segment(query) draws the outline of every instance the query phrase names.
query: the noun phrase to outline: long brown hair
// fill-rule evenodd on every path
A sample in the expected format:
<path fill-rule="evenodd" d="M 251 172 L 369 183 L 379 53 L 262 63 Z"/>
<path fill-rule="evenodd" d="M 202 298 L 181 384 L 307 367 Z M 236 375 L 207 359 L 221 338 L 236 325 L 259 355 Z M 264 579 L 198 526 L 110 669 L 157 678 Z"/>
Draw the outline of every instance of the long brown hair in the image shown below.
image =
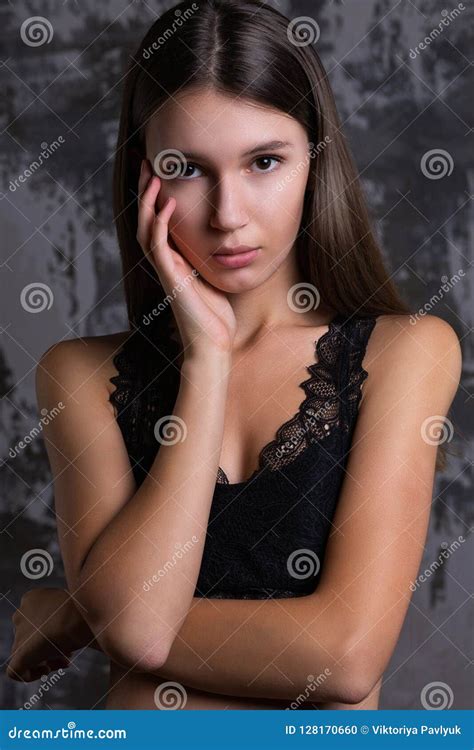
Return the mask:
<path fill-rule="evenodd" d="M 114 168 L 114 214 L 121 254 L 124 289 L 130 326 L 139 326 L 143 316 L 162 302 L 166 296 L 158 277 L 146 259 L 136 238 L 138 209 L 137 190 L 141 159 L 145 157 L 145 128 L 148 121 L 170 97 L 187 89 L 211 88 L 219 92 L 278 109 L 296 119 L 306 130 L 309 142 L 317 146 L 311 161 L 300 229 L 296 241 L 296 258 L 302 278 L 317 289 L 326 306 L 338 313 L 363 317 L 387 314 L 411 314 L 412 310 L 401 298 L 384 265 L 382 254 L 375 238 L 355 166 L 342 133 L 333 94 L 325 71 L 313 44 L 301 44 L 288 18 L 275 9 L 256 0 L 200 0 L 196 2 L 182 2 L 167 10 L 150 28 L 133 55 L 126 76 Z M 439 445 L 436 466 L 437 471 L 445 468 L 445 445 Z"/>

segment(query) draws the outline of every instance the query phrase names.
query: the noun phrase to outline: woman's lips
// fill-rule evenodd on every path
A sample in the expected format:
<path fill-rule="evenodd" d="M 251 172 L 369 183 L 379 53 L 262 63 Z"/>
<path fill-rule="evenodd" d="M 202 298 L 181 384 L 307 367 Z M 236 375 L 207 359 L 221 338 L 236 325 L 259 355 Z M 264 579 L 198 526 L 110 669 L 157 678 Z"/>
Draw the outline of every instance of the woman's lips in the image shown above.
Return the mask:
<path fill-rule="evenodd" d="M 259 252 L 260 248 L 232 255 L 214 254 L 211 257 L 221 266 L 229 268 L 241 268 L 253 262 L 256 258 Z"/>

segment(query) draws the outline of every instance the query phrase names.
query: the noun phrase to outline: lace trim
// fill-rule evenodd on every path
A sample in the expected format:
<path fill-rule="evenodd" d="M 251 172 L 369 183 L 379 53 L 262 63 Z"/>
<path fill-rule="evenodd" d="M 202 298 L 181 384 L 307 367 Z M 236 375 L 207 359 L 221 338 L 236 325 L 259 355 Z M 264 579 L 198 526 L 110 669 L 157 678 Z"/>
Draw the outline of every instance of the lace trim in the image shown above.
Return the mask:
<path fill-rule="evenodd" d="M 164 372 L 177 353 L 177 346 L 174 341 L 168 342 L 161 332 L 158 336 L 155 327 L 151 325 L 148 333 L 140 328 L 130 332 L 130 336 L 114 356 L 112 360 L 118 374 L 111 377 L 110 382 L 116 386 L 109 399 L 115 408 L 119 418 L 126 408 L 136 412 L 141 401 L 147 401 L 146 410 L 150 409 L 150 401 L 156 404 L 157 394 L 162 395 L 164 384 L 163 380 Z M 134 398 L 130 400 L 133 394 Z"/>
<path fill-rule="evenodd" d="M 177 343 L 168 340 L 161 320 L 160 327 L 154 322 L 145 328 L 136 327 L 113 358 L 113 363 L 118 373 L 109 379 L 116 389 L 108 396 L 116 412 L 116 418 L 121 430 L 130 460 L 134 477 L 139 486 L 145 478 L 159 448 L 156 425 L 159 416 L 171 415 L 179 387 L 179 372 L 173 363 L 178 351 Z"/>
<path fill-rule="evenodd" d="M 136 380 L 137 372 L 135 367 L 131 364 L 132 360 L 127 355 L 123 347 L 113 358 L 113 363 L 118 373 L 110 378 L 110 382 L 117 387 L 111 394 L 109 399 L 119 414 L 128 402 L 130 394 L 136 386 Z"/>
<path fill-rule="evenodd" d="M 306 396 L 295 415 L 278 428 L 275 438 L 262 448 L 259 457 L 258 467 L 247 480 L 231 484 L 224 470 L 219 465 L 217 481 L 221 484 L 244 485 L 253 480 L 267 468 L 273 471 L 280 470 L 291 463 L 313 443 L 324 439 L 332 433 L 335 427 L 347 433 L 353 429 L 361 396 L 361 385 L 368 376 L 368 372 L 361 366 L 368 339 L 377 320 L 373 317 L 356 319 L 345 331 L 344 325 L 346 318 L 340 313 L 329 324 L 328 331 L 315 342 L 315 351 L 316 363 L 306 367 L 311 374 L 309 378 L 298 385 L 305 390 Z M 349 359 L 346 384 L 342 392 L 339 372 L 343 355 L 343 340 L 349 341 Z M 348 403 L 348 413 L 346 420 L 341 420 L 341 400 Z"/>
<path fill-rule="evenodd" d="M 110 394 L 109 399 L 115 410 L 116 418 L 121 430 L 136 480 L 140 482 L 140 463 L 143 459 L 143 444 L 140 438 L 140 430 L 136 428 L 140 422 L 140 395 L 142 391 L 142 377 L 137 365 L 140 359 L 134 350 L 136 339 L 136 330 L 130 332 L 130 337 L 123 343 L 122 347 L 112 360 L 118 374 L 111 377 L 110 382 L 115 386 L 115 390 Z"/>
<path fill-rule="evenodd" d="M 376 322 L 375 318 L 357 319 L 345 330 L 343 315 L 337 315 L 329 324 L 328 331 L 315 342 L 315 356 L 317 361 L 306 368 L 311 375 L 299 385 L 306 394 L 295 415 L 279 427 L 274 438 L 261 449 L 257 468 L 247 480 L 231 484 L 224 470 L 218 466 L 216 484 L 245 485 L 266 469 L 277 472 L 291 463 L 314 442 L 323 440 L 342 426 L 345 432 L 351 429 L 356 416 L 361 394 L 361 385 L 368 375 L 361 365 L 368 338 Z M 113 359 L 118 374 L 109 379 L 116 387 L 109 397 L 117 412 L 117 417 L 127 443 L 127 450 L 139 461 L 138 454 L 156 453 L 157 441 L 154 430 L 158 416 L 171 415 L 179 381 L 155 375 L 158 356 L 150 356 L 149 343 L 140 336 L 138 349 L 133 349 L 138 329 L 133 332 Z M 348 362 L 342 394 L 340 386 L 341 362 L 347 363 L 343 353 L 348 349 Z M 173 347 L 171 343 L 171 350 L 163 352 L 158 349 L 165 370 L 168 356 L 172 359 Z M 153 359 L 153 377 L 149 383 L 144 371 Z M 341 402 L 346 402 L 348 411 L 347 418 L 341 421 Z M 342 346 L 345 339 L 350 343 L 347 347 Z"/>
<path fill-rule="evenodd" d="M 358 319 L 355 324 L 348 357 L 348 372 L 346 384 L 343 395 L 346 399 L 348 406 L 348 416 L 345 424 L 346 430 L 352 430 L 355 425 L 357 414 L 362 393 L 362 384 L 368 378 L 368 373 L 362 366 L 363 359 L 366 351 L 367 343 L 376 323 L 376 317 Z"/>
<path fill-rule="evenodd" d="M 305 391 L 306 396 L 300 405 L 296 414 L 277 429 L 276 436 L 260 450 L 258 467 L 246 481 L 231 484 L 247 484 L 267 467 L 273 471 L 280 470 L 291 463 L 313 443 L 326 437 L 340 424 L 340 403 L 338 395 L 338 375 L 340 342 L 342 337 L 339 329 L 340 315 L 329 323 L 328 331 L 315 342 L 315 356 L 317 361 L 306 368 L 311 376 L 298 385 Z M 225 471 L 219 466 L 218 473 L 218 483 L 230 484 Z"/>

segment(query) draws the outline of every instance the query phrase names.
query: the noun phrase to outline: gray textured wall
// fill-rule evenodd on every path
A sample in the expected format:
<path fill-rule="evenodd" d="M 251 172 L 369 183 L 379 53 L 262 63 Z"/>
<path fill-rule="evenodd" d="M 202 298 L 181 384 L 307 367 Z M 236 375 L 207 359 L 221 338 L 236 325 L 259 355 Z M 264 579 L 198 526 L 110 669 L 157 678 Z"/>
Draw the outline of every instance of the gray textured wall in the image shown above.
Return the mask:
<path fill-rule="evenodd" d="M 12 0 L 1 5 L 2 66 L 1 163 L 2 337 L 0 341 L 2 500 L 0 511 L 2 576 L 0 660 L 4 666 L 11 647 L 11 613 L 24 591 L 35 585 L 60 586 L 64 583 L 54 520 L 51 477 L 41 436 L 12 457 L 11 450 L 38 422 L 33 373 L 40 355 L 53 343 L 64 338 L 111 333 L 127 327 L 120 281 L 119 254 L 113 231 L 111 209 L 111 170 L 120 99 L 121 80 L 128 53 L 157 15 L 171 3 L 114 0 L 98 3 L 88 0 L 59 2 Z M 472 137 L 472 75 L 469 68 L 468 29 L 473 27 L 474 11 L 468 0 L 458 18 L 445 15 L 458 6 L 435 0 L 394 1 L 376 0 L 274 3 L 290 17 L 313 16 L 319 26 L 318 48 L 332 81 L 341 115 L 378 227 L 388 265 L 406 298 L 418 309 L 429 304 L 429 311 L 453 324 L 463 344 L 464 379 L 454 402 L 454 435 L 449 448 L 458 452 L 435 484 L 430 530 L 421 569 L 428 568 L 460 535 L 467 540 L 472 513 L 468 456 L 473 429 L 467 418 L 468 394 L 473 381 L 472 306 L 471 252 L 473 229 L 472 196 L 474 185 Z M 469 708 L 472 611 L 468 607 L 472 561 L 469 541 L 460 545 L 415 592 L 399 643 L 385 676 L 381 708 L 421 708 L 420 692 L 427 683 L 443 681 L 453 694 L 453 708 Z M 106 659 L 88 649 L 37 705 L 42 708 L 101 708 L 106 687 Z M 23 577 L 20 566 L 21 555 L 34 547 L 47 550 L 55 563 L 50 577 L 36 582 Z M 39 683 L 19 684 L 0 676 L 0 706 L 18 708 L 37 691 Z M 27 287 L 44 283 L 52 305 L 38 314 L 27 309 L 36 304 Z M 44 16 L 50 39 L 30 37 L 22 23 L 34 16 Z M 44 149 L 52 153 L 30 177 L 25 171 Z M 423 51 L 418 44 L 441 24 Z M 444 151 L 433 163 L 428 153 L 434 149 Z"/>

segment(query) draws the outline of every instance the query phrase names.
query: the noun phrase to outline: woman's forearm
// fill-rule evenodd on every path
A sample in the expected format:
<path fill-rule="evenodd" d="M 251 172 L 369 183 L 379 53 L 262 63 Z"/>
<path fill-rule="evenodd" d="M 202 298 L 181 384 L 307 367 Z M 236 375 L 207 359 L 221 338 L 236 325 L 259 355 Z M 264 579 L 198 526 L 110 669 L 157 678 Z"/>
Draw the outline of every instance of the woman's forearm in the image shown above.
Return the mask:
<path fill-rule="evenodd" d="M 347 616 L 341 618 L 341 609 L 336 603 L 326 604 L 323 594 L 311 596 L 270 600 L 226 600 L 195 598 L 182 627 L 174 641 L 167 660 L 159 669 L 150 671 L 162 678 L 177 680 L 194 688 L 218 694 L 293 700 L 301 693 L 308 700 L 332 707 L 352 706 L 365 699 L 365 692 L 359 690 L 360 678 L 355 672 L 351 641 L 355 643 L 356 627 Z M 68 634 L 77 649 L 87 647 L 103 650 L 85 620 L 77 615 L 77 606 L 71 598 L 72 613 L 68 620 L 74 632 Z M 137 670 L 137 664 L 128 663 L 129 670 Z M 348 632 L 353 634 L 353 639 L 347 637 Z"/>
<path fill-rule="evenodd" d="M 160 666 L 166 658 L 169 648 L 191 605 L 201 563 L 223 432 L 223 417 L 225 410 L 228 375 L 227 355 L 213 353 L 206 358 L 184 362 L 182 369 L 182 379 L 169 428 L 173 433 L 167 445 L 160 430 L 161 447 L 146 479 L 131 499 L 113 519 L 94 543 L 81 570 L 76 590 L 71 592 L 82 604 L 89 624 L 105 651 L 119 662 L 142 658 L 141 667 Z M 177 441 L 174 430 L 183 437 Z M 144 587 L 150 580 L 157 583 Z"/>
<path fill-rule="evenodd" d="M 356 624 L 347 616 L 342 618 L 337 596 L 327 597 L 321 587 L 316 593 L 309 596 L 273 600 L 209 599 L 194 597 L 192 606 L 172 646 L 167 660 L 160 668 L 148 671 L 162 678 L 176 680 L 200 690 L 227 695 L 294 700 L 300 695 L 306 700 L 332 706 L 354 705 L 365 699 L 365 691 L 360 690 L 360 669 L 354 666 L 351 643 L 356 643 Z M 102 651 L 102 646 L 81 614 L 81 605 L 69 594 L 69 614 L 65 621 L 72 650 L 90 647 Z M 127 669 L 141 671 L 135 663 L 126 663 Z"/>
<path fill-rule="evenodd" d="M 197 689 L 230 695 L 292 700 L 308 688 L 312 700 L 319 702 L 335 701 L 355 703 L 362 699 L 359 688 L 360 680 L 355 672 L 353 652 L 350 647 L 353 642 L 350 619 L 341 617 L 341 607 L 336 598 L 329 604 L 316 594 L 311 596 L 269 600 L 218 600 L 195 598 L 182 627 L 172 645 L 167 661 L 155 673 L 164 678 L 176 680 Z M 317 688 L 310 687 L 317 680 Z"/>

